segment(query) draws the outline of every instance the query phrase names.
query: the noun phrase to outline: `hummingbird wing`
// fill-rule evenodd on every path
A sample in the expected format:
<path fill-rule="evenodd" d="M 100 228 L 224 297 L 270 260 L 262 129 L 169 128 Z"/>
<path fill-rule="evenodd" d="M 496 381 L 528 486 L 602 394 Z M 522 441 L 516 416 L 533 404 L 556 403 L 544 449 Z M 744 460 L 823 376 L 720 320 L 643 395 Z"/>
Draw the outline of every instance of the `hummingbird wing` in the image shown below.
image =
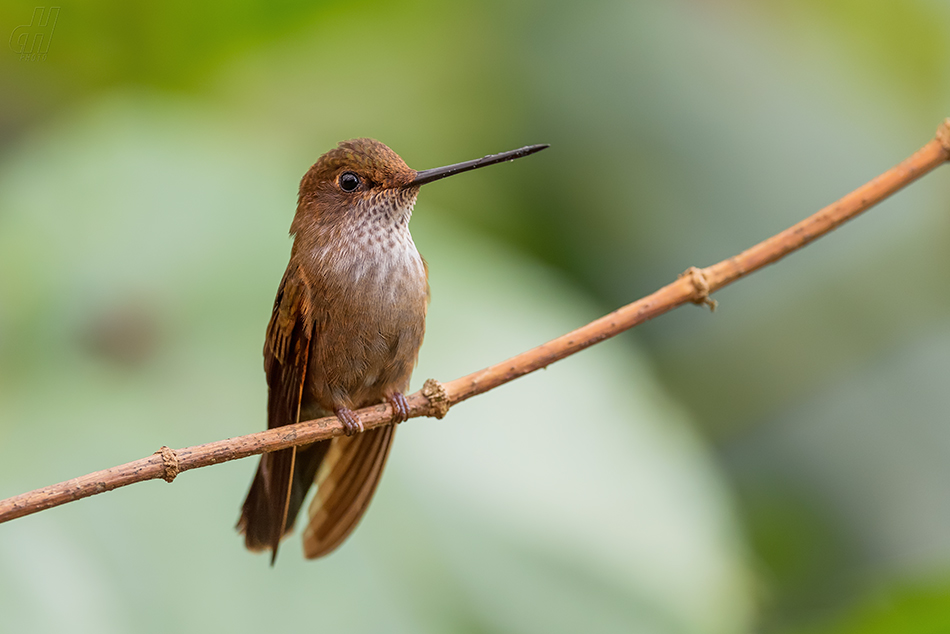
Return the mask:
<path fill-rule="evenodd" d="M 309 523 L 303 535 L 304 552 L 307 558 L 315 558 L 325 555 L 341 544 L 355 528 L 369 504 L 381 476 L 394 437 L 395 425 L 385 425 L 351 437 L 338 437 L 334 439 L 317 473 L 317 492 L 309 508 Z"/>
<path fill-rule="evenodd" d="M 286 271 L 279 287 L 265 341 L 264 352 L 264 365 L 268 386 L 268 427 L 272 428 L 299 422 L 300 410 L 314 328 L 314 310 L 309 284 L 299 268 L 292 265 Z M 245 535 L 247 547 L 252 550 L 272 549 L 272 563 L 281 538 L 286 531 L 294 472 L 299 450 L 294 447 L 264 454 L 242 509 L 242 515 L 236 528 Z"/>

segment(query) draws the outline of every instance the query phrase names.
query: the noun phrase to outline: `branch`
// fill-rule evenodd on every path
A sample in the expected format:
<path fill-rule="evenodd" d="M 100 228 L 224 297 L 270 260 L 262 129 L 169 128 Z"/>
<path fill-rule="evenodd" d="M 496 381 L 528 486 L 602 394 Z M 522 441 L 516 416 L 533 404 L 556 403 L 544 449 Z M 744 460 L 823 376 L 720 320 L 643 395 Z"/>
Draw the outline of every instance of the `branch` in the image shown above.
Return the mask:
<path fill-rule="evenodd" d="M 936 137 L 907 159 L 854 191 L 802 221 L 741 253 L 704 269 L 692 267 L 672 283 L 641 299 L 625 306 L 574 331 L 488 368 L 443 384 L 430 378 L 422 390 L 407 397 L 411 417 L 428 416 L 442 418 L 451 406 L 555 362 L 689 302 L 716 307 L 709 295 L 723 287 L 762 268 L 803 247 L 916 180 L 950 159 L 950 121 L 948 117 L 938 129 Z M 164 447 L 149 457 L 77 478 L 0 501 L 0 523 L 137 482 L 160 478 L 171 482 L 180 472 L 343 435 L 343 425 L 333 416 L 229 439 L 175 450 Z M 390 423 L 393 411 L 388 403 L 357 411 L 366 430 Z"/>

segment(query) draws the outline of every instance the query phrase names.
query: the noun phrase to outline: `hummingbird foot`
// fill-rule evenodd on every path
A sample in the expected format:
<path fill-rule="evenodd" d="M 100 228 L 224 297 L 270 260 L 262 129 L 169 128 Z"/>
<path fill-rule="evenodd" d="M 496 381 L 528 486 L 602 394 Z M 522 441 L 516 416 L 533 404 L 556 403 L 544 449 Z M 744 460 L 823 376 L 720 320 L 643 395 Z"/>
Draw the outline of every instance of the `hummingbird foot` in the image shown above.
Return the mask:
<path fill-rule="evenodd" d="M 335 409 L 336 415 L 344 427 L 344 435 L 351 436 L 357 433 L 361 433 L 364 431 L 364 427 L 358 415 L 350 409 L 343 407 Z"/>
<path fill-rule="evenodd" d="M 393 410 L 392 423 L 397 424 L 408 420 L 410 413 L 410 407 L 404 394 L 400 392 L 397 392 L 388 396 L 386 400 L 391 406 Z"/>

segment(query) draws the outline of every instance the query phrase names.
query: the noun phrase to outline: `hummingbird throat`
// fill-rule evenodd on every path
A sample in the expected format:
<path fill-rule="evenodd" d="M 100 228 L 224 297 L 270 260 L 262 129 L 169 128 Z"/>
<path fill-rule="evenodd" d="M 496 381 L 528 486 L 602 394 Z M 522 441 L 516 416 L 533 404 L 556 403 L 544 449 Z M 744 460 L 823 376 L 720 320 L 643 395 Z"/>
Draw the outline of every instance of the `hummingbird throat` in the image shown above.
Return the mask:
<path fill-rule="evenodd" d="M 354 285 L 369 284 L 379 290 L 396 292 L 412 280 L 425 279 L 423 262 L 409 231 L 409 223 L 418 190 L 391 190 L 372 194 L 359 202 L 343 227 L 335 248 L 337 255 L 330 264 L 341 278 Z"/>

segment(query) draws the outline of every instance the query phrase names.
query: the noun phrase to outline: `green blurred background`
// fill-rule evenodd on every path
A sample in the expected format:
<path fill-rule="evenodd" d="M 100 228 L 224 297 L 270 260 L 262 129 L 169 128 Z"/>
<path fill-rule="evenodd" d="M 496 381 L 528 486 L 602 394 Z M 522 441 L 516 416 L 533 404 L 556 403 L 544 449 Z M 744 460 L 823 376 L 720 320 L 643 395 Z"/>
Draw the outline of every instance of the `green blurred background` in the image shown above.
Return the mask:
<path fill-rule="evenodd" d="M 888 168 L 923 144 L 950 110 L 950 4 L 942 0 L 719 0 L 449 3 L 426 1 L 356 2 L 77 3 L 61 5 L 45 60 L 22 60 L 14 37 L 0 56 L 0 498 L 147 455 L 163 444 L 179 447 L 256 431 L 264 426 L 263 331 L 291 243 L 287 237 L 299 179 L 316 157 L 344 138 L 380 138 L 418 170 L 543 141 L 553 148 L 532 158 L 452 179 L 423 190 L 411 227 L 430 264 L 433 297 L 415 388 L 428 376 L 451 379 L 536 345 L 663 285 L 689 266 L 713 264 L 782 229 Z M 232 527 L 256 462 L 249 459 L 121 490 L 0 526 L 0 631 L 26 632 L 261 631 L 292 627 L 295 631 L 781 633 L 936 632 L 950 630 L 950 293 L 950 174 L 939 170 L 850 225 L 785 261 L 717 294 L 717 313 L 687 306 L 619 338 L 456 408 L 442 422 L 419 420 L 404 425 L 372 508 L 354 536 L 327 560 L 304 562 L 296 535 L 285 543 L 276 567 L 246 552 Z M 0 1 L 0 36 L 30 22 L 36 4 Z"/>

